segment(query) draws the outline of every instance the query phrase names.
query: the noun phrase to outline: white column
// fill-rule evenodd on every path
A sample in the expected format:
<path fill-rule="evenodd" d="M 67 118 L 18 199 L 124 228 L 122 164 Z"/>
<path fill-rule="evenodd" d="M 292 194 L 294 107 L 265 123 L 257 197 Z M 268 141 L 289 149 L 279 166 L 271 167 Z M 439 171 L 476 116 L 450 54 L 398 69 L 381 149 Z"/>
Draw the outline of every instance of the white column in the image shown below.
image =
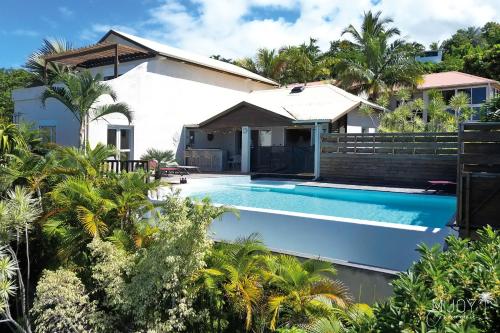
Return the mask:
<path fill-rule="evenodd" d="M 246 126 L 242 126 L 242 136 L 241 145 L 242 143 L 241 152 L 241 171 L 242 173 L 246 173 L 250 172 L 250 167 L 251 145 L 251 131 L 250 127 Z"/>
<path fill-rule="evenodd" d="M 321 130 L 321 125 L 317 123 L 315 123 L 314 134 L 314 178 L 317 179 L 320 177 L 320 164 L 321 146 L 321 142 L 320 140 L 321 134 L 322 128 Z"/>
<path fill-rule="evenodd" d="M 429 100 L 429 96 L 427 91 L 423 91 L 423 94 L 424 108 L 422 116 L 424 124 L 426 124 L 428 121 L 428 114 Z"/>

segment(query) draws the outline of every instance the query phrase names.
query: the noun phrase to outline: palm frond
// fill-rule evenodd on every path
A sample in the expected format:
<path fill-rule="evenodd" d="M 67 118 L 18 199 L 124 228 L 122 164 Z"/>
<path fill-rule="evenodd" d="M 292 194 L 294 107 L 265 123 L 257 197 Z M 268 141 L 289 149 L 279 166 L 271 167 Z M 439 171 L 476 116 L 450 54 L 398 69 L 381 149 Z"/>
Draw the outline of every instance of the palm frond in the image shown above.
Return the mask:
<path fill-rule="evenodd" d="M 93 237 L 99 237 L 102 233 L 107 231 L 107 225 L 93 212 L 87 208 L 82 206 L 77 206 L 76 209 L 79 221 L 80 221 L 88 233 Z"/>

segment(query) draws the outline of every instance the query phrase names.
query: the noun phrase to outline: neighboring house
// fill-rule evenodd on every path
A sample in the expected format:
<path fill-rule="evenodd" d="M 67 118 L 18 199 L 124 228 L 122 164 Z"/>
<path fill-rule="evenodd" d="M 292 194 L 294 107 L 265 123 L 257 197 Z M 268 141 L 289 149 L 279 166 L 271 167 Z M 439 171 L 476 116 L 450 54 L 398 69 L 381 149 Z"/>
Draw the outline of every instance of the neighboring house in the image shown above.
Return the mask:
<path fill-rule="evenodd" d="M 234 170 L 261 172 L 300 173 L 318 173 L 319 141 L 321 133 L 339 132 L 344 133 L 374 133 L 378 125 L 377 117 L 371 118 L 358 110 L 364 103 L 379 112 L 385 109 L 379 106 L 328 83 L 323 84 L 297 85 L 284 88 L 256 91 L 251 93 L 242 101 L 195 125 L 186 126 L 187 141 L 186 159 L 185 163 L 199 166 L 210 171 Z"/>
<path fill-rule="evenodd" d="M 416 60 L 423 63 L 428 62 L 435 63 L 439 63 L 442 61 L 443 51 L 444 50 L 431 50 L 427 51 L 423 51 L 422 55 L 416 57 Z"/>
<path fill-rule="evenodd" d="M 479 115 L 479 110 L 481 106 L 485 101 L 494 96 L 500 91 L 500 83 L 494 80 L 456 71 L 435 73 L 423 75 L 423 80 L 417 87 L 416 91 L 413 95 L 413 99 L 422 98 L 427 106 L 429 102 L 429 92 L 432 90 L 437 90 L 442 92 L 445 102 L 448 103 L 453 96 L 459 92 L 463 92 L 468 94 L 471 102 L 470 107 L 477 111 L 473 114 L 472 119 L 477 119 Z M 391 100 L 391 110 L 398 106 L 397 100 Z M 425 109 L 423 115 L 424 121 L 427 121 L 427 113 Z"/>
<path fill-rule="evenodd" d="M 250 147 L 289 147 L 295 160 L 304 162 L 293 170 L 298 172 L 313 171 L 314 161 L 315 133 L 332 131 L 347 132 L 374 132 L 379 124 L 357 111 L 362 103 L 368 104 L 377 110 L 381 108 L 357 96 L 348 93 L 328 83 L 309 83 L 305 89 L 300 85 L 281 88 L 273 81 L 237 66 L 206 57 L 197 55 L 125 33 L 111 30 L 97 44 L 55 55 L 45 58 L 49 62 L 57 62 L 70 65 L 77 69 L 89 69 L 93 74 L 100 73 L 117 94 L 119 101 L 128 103 L 134 112 L 134 120 L 130 125 L 122 115 L 111 115 L 102 120 L 91 122 L 89 130 L 89 141 L 92 146 L 99 142 L 116 146 L 122 159 L 137 159 L 150 147 L 175 150 L 178 163 L 195 163 L 192 149 L 184 156 L 186 148 L 213 148 L 218 151 L 220 161 L 214 171 L 222 171 L 230 167 L 235 170 L 250 171 Z M 34 122 L 44 133 L 45 139 L 64 145 L 77 145 L 79 136 L 78 123 L 59 101 L 49 99 L 44 109 L 40 97 L 45 88 L 40 86 L 15 90 L 13 96 L 16 114 L 19 120 Z M 254 158 L 253 164 L 256 168 L 261 163 Z M 108 97 L 99 102 L 109 102 Z M 194 127 L 187 124 L 199 124 Z"/>

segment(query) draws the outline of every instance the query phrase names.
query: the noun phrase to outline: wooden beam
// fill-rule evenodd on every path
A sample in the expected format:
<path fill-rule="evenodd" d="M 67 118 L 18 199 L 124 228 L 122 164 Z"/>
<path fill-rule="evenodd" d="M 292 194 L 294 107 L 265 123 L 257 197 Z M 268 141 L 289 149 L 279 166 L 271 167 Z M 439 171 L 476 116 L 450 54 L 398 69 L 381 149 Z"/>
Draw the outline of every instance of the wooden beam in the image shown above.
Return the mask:
<path fill-rule="evenodd" d="M 97 46 L 86 49 L 79 51 L 78 50 L 74 51 L 65 52 L 64 54 L 59 55 L 49 56 L 44 59 L 47 61 L 57 61 L 69 58 L 73 58 L 76 56 L 82 56 L 108 50 L 112 50 L 116 49 L 117 45 L 118 44 L 111 44 L 107 45 Z"/>

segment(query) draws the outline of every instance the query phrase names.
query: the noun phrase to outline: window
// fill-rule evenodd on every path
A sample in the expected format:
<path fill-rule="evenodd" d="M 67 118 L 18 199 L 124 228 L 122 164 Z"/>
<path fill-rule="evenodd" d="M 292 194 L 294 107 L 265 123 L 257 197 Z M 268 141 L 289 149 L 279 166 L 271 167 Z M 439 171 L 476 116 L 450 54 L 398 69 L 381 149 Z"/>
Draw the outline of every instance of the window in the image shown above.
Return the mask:
<path fill-rule="evenodd" d="M 107 134 L 107 145 L 111 145 L 115 147 L 116 147 L 116 134 L 117 130 L 115 129 L 108 129 Z"/>
<path fill-rule="evenodd" d="M 361 132 L 362 133 L 369 133 L 369 128 L 367 127 L 362 127 Z"/>
<path fill-rule="evenodd" d="M 118 148 L 117 155 L 117 159 L 128 160 L 132 159 L 133 133 L 133 128 L 127 127 L 122 128 L 108 128 L 107 133 L 107 144 Z"/>
<path fill-rule="evenodd" d="M 272 131 L 270 130 L 259 130 L 259 146 L 265 147 L 269 147 L 272 146 Z"/>
<path fill-rule="evenodd" d="M 455 90 L 443 90 L 442 93 L 443 98 L 446 104 L 447 105 L 448 105 L 451 99 L 455 94 Z"/>
<path fill-rule="evenodd" d="M 458 93 L 465 93 L 469 98 L 470 101 L 471 97 L 471 89 L 460 89 L 459 88 Z"/>
<path fill-rule="evenodd" d="M 195 141 L 195 132 L 194 130 L 190 130 L 189 133 L 189 137 L 188 144 L 190 147 L 194 145 Z"/>
<path fill-rule="evenodd" d="M 122 129 L 120 131 L 120 149 L 123 150 L 130 150 L 130 130 L 126 130 Z"/>
<path fill-rule="evenodd" d="M 474 88 L 470 89 L 472 90 L 471 104 L 481 104 L 485 102 L 486 98 L 486 87 L 481 87 L 479 88 Z"/>
<path fill-rule="evenodd" d="M 39 126 L 39 131 L 41 136 L 42 142 L 47 143 L 55 143 L 56 141 L 56 126 Z"/>
<path fill-rule="evenodd" d="M 474 112 L 472 113 L 471 120 L 480 120 L 480 115 L 481 115 L 480 111 L 480 107 L 473 107 Z"/>

